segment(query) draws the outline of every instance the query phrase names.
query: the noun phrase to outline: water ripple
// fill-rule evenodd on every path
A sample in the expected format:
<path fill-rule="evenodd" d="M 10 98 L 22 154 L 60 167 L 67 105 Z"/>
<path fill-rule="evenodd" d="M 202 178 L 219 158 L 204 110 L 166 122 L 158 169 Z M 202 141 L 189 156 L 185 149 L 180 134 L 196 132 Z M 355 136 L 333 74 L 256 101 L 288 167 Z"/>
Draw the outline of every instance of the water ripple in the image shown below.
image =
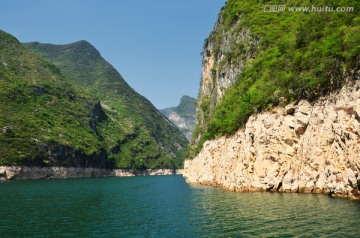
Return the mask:
<path fill-rule="evenodd" d="M 360 202 L 330 197 L 323 195 L 298 194 L 260 193 L 235 193 L 212 187 L 192 186 L 187 185 L 181 176 L 159 176 L 152 177 L 115 178 L 99 179 L 79 179 L 40 181 L 20 181 L 0 183 L 0 227 L 1 237 L 358 237 L 360 230 Z"/>

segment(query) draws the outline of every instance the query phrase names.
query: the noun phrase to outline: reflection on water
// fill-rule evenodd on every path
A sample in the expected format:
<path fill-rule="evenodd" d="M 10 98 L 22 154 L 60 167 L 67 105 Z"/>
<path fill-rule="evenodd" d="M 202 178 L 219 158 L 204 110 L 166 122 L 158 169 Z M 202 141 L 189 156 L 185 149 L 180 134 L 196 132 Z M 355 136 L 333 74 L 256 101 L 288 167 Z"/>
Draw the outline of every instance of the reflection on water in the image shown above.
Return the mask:
<path fill-rule="evenodd" d="M 332 198 L 325 195 L 303 194 L 261 193 L 238 193 L 225 191 L 219 188 L 197 187 L 191 187 L 195 191 L 196 196 L 192 196 L 192 212 L 193 222 L 197 225 L 200 232 L 205 230 L 215 237 L 242 236 L 247 237 L 251 236 L 258 237 L 287 237 L 291 236 L 302 237 L 317 236 L 322 235 L 326 237 L 330 236 L 335 237 L 358 237 L 360 229 L 360 223 L 359 219 L 360 211 L 360 202 L 337 198 Z"/>
<path fill-rule="evenodd" d="M 152 177 L 112 178 L 100 179 L 80 179 L 37 181 L 20 181 L 0 183 L 0 227 L 1 237 L 260 237 L 307 237 L 311 236 L 338 237 L 358 237 L 360 230 L 360 202 L 330 197 L 323 195 L 266 193 L 237 193 L 225 191 L 220 188 L 187 185 L 181 176 L 158 176 Z"/>

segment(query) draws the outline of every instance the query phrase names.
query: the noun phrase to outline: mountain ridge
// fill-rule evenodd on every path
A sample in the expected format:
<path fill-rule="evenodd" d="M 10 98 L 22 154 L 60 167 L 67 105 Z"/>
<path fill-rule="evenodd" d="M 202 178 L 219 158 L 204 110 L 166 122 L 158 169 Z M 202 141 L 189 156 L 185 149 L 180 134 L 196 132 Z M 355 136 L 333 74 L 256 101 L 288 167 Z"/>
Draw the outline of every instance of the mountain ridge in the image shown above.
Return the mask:
<path fill-rule="evenodd" d="M 24 45 L 47 59 L 58 67 L 62 73 L 75 83 L 80 85 L 86 90 L 100 99 L 102 106 L 112 121 L 118 125 L 116 130 L 112 125 L 106 125 L 99 129 L 106 135 L 104 139 L 109 146 L 108 151 L 111 157 L 118 161 L 118 167 L 127 167 L 132 166 L 130 157 L 134 157 L 138 167 L 147 166 L 146 163 L 150 163 L 155 158 L 164 158 L 158 161 L 172 161 L 180 166 L 182 159 L 173 160 L 184 156 L 187 143 L 177 128 L 165 121 L 161 113 L 146 99 L 129 86 L 118 71 L 100 55 L 96 48 L 86 41 L 82 40 L 73 43 L 61 45 L 34 43 L 24 43 Z M 117 133 L 111 132 L 115 129 Z"/>
<path fill-rule="evenodd" d="M 93 166 L 101 168 L 113 166 L 111 161 L 106 160 L 101 141 L 94 130 L 103 118 L 101 110 L 94 110 L 99 104 L 97 99 L 85 93 L 61 74 L 59 69 L 33 53 L 22 45 L 16 38 L 4 31 L 0 31 L 0 47 L 1 55 L 0 74 L 1 80 L 0 101 L 0 107 L 3 112 L 0 116 L 0 126 L 1 130 L 0 137 L 0 164 L 5 165 L 13 165 L 46 166 L 50 165 L 63 166 Z"/>
<path fill-rule="evenodd" d="M 56 62 L 52 62 L 41 55 L 22 44 L 14 37 L 4 31 L 0 31 L 0 49 L 1 53 L 0 74 L 0 96 L 1 100 L 0 107 L 3 112 L 0 117 L 0 165 L 37 166 L 93 167 L 110 169 L 115 168 L 141 170 L 145 169 L 164 168 L 172 169 L 181 167 L 187 143 L 186 139 L 173 125 L 168 123 L 158 110 L 146 99 L 134 91 L 114 68 L 102 58 L 100 53 L 91 44 L 84 40 L 69 44 L 63 45 L 58 48 L 50 44 L 32 43 L 33 46 L 44 47 L 49 51 L 48 57 L 53 54 L 59 56 Z"/>

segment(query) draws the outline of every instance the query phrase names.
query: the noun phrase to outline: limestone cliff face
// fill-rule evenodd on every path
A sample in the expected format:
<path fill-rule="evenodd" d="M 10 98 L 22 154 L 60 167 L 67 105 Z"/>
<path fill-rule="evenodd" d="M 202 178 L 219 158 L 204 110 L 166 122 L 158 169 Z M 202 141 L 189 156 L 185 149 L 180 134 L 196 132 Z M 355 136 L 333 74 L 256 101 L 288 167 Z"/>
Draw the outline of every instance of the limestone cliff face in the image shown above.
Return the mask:
<path fill-rule="evenodd" d="M 221 102 L 226 90 L 230 88 L 238 79 L 239 75 L 243 70 L 247 62 L 255 57 L 255 50 L 259 41 L 253 37 L 248 28 L 241 28 L 239 31 L 240 20 L 236 21 L 229 30 L 224 31 L 223 26 L 223 17 L 221 14 L 209 38 L 205 40 L 203 53 L 202 70 L 200 90 L 197 103 L 196 117 L 197 115 L 196 125 L 197 133 L 194 134 L 193 145 L 198 143 L 216 106 Z M 240 48 L 242 51 L 241 57 L 230 57 L 229 55 L 239 50 Z M 222 35 L 220 43 L 218 40 L 218 35 Z"/>
<path fill-rule="evenodd" d="M 269 111 L 251 116 L 243 129 L 239 130 L 235 135 L 205 142 L 204 147 L 195 159 L 185 161 L 184 174 L 188 183 L 221 186 L 228 190 L 241 191 L 271 191 L 290 192 L 323 193 L 340 196 L 360 199 L 360 84 L 358 76 L 356 81 L 349 82 L 340 90 L 318 100 L 311 104 L 307 101 L 303 100 L 285 107 L 276 107 Z"/>

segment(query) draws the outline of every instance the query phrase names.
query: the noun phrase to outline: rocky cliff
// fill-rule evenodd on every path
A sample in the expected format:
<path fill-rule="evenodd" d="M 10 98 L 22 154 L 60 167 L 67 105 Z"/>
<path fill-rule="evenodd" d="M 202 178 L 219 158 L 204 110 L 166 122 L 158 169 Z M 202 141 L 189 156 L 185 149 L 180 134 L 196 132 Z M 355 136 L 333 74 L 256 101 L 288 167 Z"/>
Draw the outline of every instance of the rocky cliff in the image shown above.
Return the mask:
<path fill-rule="evenodd" d="M 204 45 L 200 88 L 200 92 L 198 96 L 196 111 L 196 124 L 193 135 L 192 148 L 190 152 L 191 156 L 197 153 L 205 139 L 204 136 L 214 115 L 216 107 L 220 104 L 224 97 L 227 90 L 233 86 L 239 78 L 240 73 L 242 73 L 246 64 L 254 58 L 256 54 L 256 49 L 259 41 L 250 31 L 247 27 L 241 27 L 241 21 L 236 18 L 230 26 L 226 27 L 226 20 L 224 14 L 220 13 L 218 20 L 215 25 L 214 29 L 208 38 L 204 41 Z"/>
<path fill-rule="evenodd" d="M 193 98 L 188 96 L 182 96 L 182 97 L 178 106 L 164 109 L 161 109 L 160 112 L 171 121 L 174 125 L 178 127 L 181 132 L 185 135 L 189 142 L 192 138 L 192 133 L 195 127 L 196 115 L 196 99 Z"/>
<path fill-rule="evenodd" d="M 359 33 L 360 29 L 356 12 L 340 14 L 308 14 L 304 12 L 294 13 L 286 10 L 280 14 L 265 12 L 261 10 L 265 5 L 260 2 L 255 3 L 250 1 L 229 0 L 220 12 L 218 20 L 211 34 L 204 42 L 202 78 L 197 103 L 197 119 L 191 147 L 191 157 L 195 156 L 201 149 L 204 142 L 222 135 L 235 133 L 240 127 L 244 126 L 250 115 L 267 109 L 275 105 L 285 105 L 296 100 L 303 99 L 313 101 L 338 89 L 343 85 L 345 78 L 353 78 L 353 74 L 359 69 L 360 42 Z M 286 8 L 293 6 L 303 6 L 303 2 L 298 0 L 287 3 Z M 347 0 L 346 5 L 355 6 L 355 1 Z M 267 1 L 268 5 L 277 4 L 277 1 Z M 321 4 L 321 1 L 316 1 L 312 4 Z"/>
<path fill-rule="evenodd" d="M 360 44 L 358 18 L 356 13 L 324 15 L 320 14 L 296 13 L 285 11 L 280 14 L 261 11 L 264 3 L 247 1 L 229 0 L 221 11 L 213 31 L 204 43 L 202 76 L 200 90 L 197 102 L 197 115 L 189 159 L 185 162 L 184 175 L 189 183 L 213 185 L 236 191 L 269 191 L 292 192 L 325 193 L 346 197 L 359 198 L 360 172 L 359 83 L 360 59 Z M 302 6 L 303 2 L 293 1 L 285 6 Z M 354 6 L 355 1 L 345 1 L 350 6 Z M 277 1 L 267 1 L 268 5 L 277 4 Z M 322 4 L 319 0 L 312 4 Z"/>
<path fill-rule="evenodd" d="M 329 96 L 321 98 L 312 104 L 305 100 L 282 107 L 275 107 L 270 111 L 257 114 L 251 116 L 243 129 L 239 130 L 234 136 L 224 137 L 206 142 L 203 149 L 196 158 L 185 162 L 184 175 L 189 183 L 221 186 L 228 190 L 239 191 L 270 191 L 316 193 L 322 193 L 360 199 L 360 81 L 349 83 L 338 92 L 334 92 Z"/>

